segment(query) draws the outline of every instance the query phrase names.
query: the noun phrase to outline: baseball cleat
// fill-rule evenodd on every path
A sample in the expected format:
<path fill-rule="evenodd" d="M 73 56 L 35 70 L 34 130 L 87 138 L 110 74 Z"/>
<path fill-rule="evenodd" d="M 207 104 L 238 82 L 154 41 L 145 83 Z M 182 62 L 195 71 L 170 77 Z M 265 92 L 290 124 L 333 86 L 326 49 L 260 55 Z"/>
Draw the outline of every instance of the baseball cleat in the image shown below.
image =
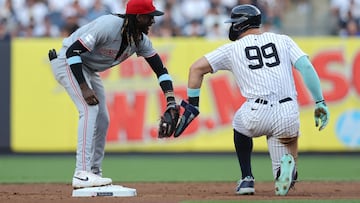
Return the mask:
<path fill-rule="evenodd" d="M 90 172 L 84 171 L 76 171 L 73 177 L 72 181 L 72 185 L 74 189 L 85 188 L 89 187 L 93 187 L 109 185 L 113 182 L 112 181 L 110 178 L 104 178 Z"/>
<path fill-rule="evenodd" d="M 283 196 L 287 195 L 287 194 L 289 190 L 294 184 L 294 178 L 296 174 L 295 163 L 293 156 L 289 154 L 285 154 L 281 159 L 280 172 L 275 181 L 275 194 L 278 195 Z"/>
<path fill-rule="evenodd" d="M 249 176 L 248 176 L 243 179 L 239 181 L 238 180 L 238 184 L 236 188 L 236 194 L 243 195 L 254 195 L 255 191 L 254 187 L 254 183 L 255 181 L 253 177 Z"/>
<path fill-rule="evenodd" d="M 92 173 L 101 177 L 102 177 L 102 169 L 98 167 L 91 167 L 91 171 Z"/>

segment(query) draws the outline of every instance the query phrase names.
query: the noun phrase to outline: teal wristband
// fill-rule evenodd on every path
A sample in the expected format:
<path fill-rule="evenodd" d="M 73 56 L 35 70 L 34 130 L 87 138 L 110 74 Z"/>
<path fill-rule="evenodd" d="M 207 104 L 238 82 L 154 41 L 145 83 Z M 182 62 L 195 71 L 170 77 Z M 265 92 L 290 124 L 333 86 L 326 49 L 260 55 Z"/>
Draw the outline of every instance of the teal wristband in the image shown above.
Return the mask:
<path fill-rule="evenodd" d="M 74 56 L 67 58 L 67 61 L 69 65 L 78 64 L 82 63 L 81 57 L 79 56 Z"/>
<path fill-rule="evenodd" d="M 162 74 L 158 79 L 159 83 L 163 82 L 164 81 L 168 81 L 166 80 L 171 81 L 172 81 L 172 79 L 170 75 L 168 74 Z"/>
<path fill-rule="evenodd" d="M 189 88 L 187 88 L 187 93 L 188 97 L 199 97 L 200 95 L 200 88 L 195 89 Z"/>

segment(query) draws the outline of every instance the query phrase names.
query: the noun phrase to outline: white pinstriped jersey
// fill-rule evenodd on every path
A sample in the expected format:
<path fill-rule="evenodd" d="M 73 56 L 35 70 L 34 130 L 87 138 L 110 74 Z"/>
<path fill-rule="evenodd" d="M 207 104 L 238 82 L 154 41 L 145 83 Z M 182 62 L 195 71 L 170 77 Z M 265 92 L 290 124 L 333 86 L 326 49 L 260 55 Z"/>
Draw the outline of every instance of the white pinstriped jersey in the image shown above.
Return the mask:
<path fill-rule="evenodd" d="M 296 99 L 297 95 L 294 80 L 292 73 L 292 67 L 299 58 L 306 55 L 289 36 L 265 32 L 257 35 L 247 35 L 242 38 L 231 43 L 226 44 L 211 52 L 205 55 L 215 74 L 219 70 L 228 70 L 232 72 L 243 96 L 248 98 L 235 113 L 232 124 L 234 129 L 238 132 L 251 138 L 255 137 L 266 136 L 267 138 L 268 147 L 272 162 L 273 173 L 274 179 L 280 167 L 280 162 L 282 155 L 291 153 L 295 158 L 297 155 L 297 141 L 292 139 L 290 143 L 285 143 L 278 138 L 295 138 L 299 136 L 299 129 L 300 125 L 299 116 L 299 108 Z"/>
<path fill-rule="evenodd" d="M 219 70 L 228 70 L 232 72 L 243 96 L 249 99 L 254 98 L 265 98 L 271 100 L 277 100 L 288 97 L 296 98 L 296 91 L 294 81 L 292 74 L 292 66 L 299 58 L 305 54 L 289 36 L 266 32 L 258 35 L 248 35 L 234 42 L 228 43 L 205 55 L 215 74 Z"/>

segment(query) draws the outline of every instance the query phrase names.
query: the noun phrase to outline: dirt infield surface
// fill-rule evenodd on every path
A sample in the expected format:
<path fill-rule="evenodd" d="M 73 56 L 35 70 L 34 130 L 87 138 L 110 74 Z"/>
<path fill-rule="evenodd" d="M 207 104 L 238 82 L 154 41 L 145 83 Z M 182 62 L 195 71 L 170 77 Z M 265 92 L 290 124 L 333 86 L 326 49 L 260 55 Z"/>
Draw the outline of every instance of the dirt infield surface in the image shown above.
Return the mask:
<path fill-rule="evenodd" d="M 337 199 L 341 200 L 348 199 L 355 199 L 360 201 L 360 182 L 309 182 L 303 181 L 296 184 L 294 189 L 289 192 L 288 196 L 284 197 L 274 196 L 273 182 L 255 182 L 256 194 L 251 196 L 239 196 L 234 194 L 234 183 L 228 182 L 212 182 L 156 183 L 122 183 L 123 186 L 137 189 L 137 197 L 71 197 L 72 189 L 70 184 L 4 184 L 0 184 L 0 203 L 24 202 L 29 203 L 42 203 L 47 202 L 56 203 L 60 202 L 75 203 L 83 202 L 90 203 L 94 202 L 111 203 L 126 203 L 130 202 L 135 203 L 175 203 L 188 200 L 194 201 L 215 200 L 266 200 L 289 199 L 315 200 L 319 199 L 326 200 L 332 200 Z"/>

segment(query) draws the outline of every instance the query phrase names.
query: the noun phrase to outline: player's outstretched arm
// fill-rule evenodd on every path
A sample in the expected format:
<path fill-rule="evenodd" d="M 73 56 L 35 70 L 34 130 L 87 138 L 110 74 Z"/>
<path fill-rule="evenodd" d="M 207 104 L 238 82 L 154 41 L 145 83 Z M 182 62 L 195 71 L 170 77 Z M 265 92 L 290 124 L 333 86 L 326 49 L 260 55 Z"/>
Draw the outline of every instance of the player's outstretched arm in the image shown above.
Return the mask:
<path fill-rule="evenodd" d="M 177 104 L 175 100 L 175 95 L 173 89 L 172 77 L 168 73 L 167 69 L 163 64 L 159 55 L 156 54 L 153 56 L 145 59 L 151 67 L 154 72 L 158 78 L 159 84 L 165 96 L 167 104 L 167 107 L 160 119 L 158 133 L 158 138 L 170 137 L 173 135 L 180 116 L 180 108 Z"/>
<path fill-rule="evenodd" d="M 184 112 L 182 115 L 174 133 L 174 137 L 180 136 L 194 119 L 199 115 L 199 106 L 200 90 L 202 83 L 204 75 L 208 73 L 212 72 L 212 68 L 205 57 L 202 57 L 192 64 L 189 70 L 188 81 L 188 90 L 187 88 L 188 104 L 186 101 L 182 101 L 180 106 L 184 108 Z"/>
<path fill-rule="evenodd" d="M 327 106 L 324 99 L 321 88 L 320 84 L 320 80 L 313 66 L 309 60 L 307 56 L 302 56 L 301 58 L 297 60 L 295 64 L 295 68 L 300 71 L 301 74 L 307 87 L 311 93 L 313 98 L 315 101 L 315 108 L 314 112 L 315 126 L 320 128 L 319 129 L 319 130 L 323 130 L 325 128 L 329 121 L 330 114 Z"/>

